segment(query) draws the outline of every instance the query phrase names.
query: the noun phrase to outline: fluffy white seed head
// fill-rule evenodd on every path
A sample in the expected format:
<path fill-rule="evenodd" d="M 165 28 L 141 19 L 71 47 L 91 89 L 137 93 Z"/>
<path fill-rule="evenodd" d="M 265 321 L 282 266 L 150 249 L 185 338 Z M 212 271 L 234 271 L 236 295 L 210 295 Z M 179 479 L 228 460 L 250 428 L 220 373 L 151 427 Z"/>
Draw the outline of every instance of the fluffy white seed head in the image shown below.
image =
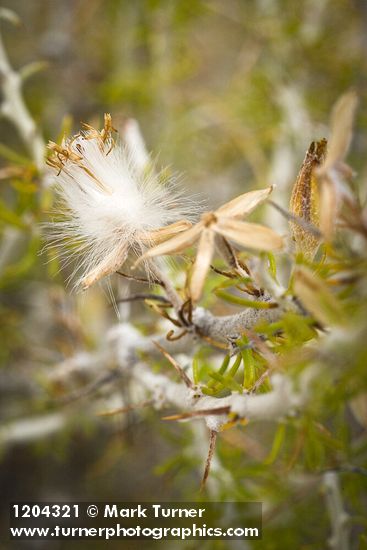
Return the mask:
<path fill-rule="evenodd" d="M 140 255 L 150 245 L 173 234 L 162 234 L 161 230 L 183 218 L 190 219 L 197 213 L 198 209 L 193 200 L 185 198 L 177 187 L 177 178 L 164 176 L 164 172 L 157 172 L 152 165 L 143 171 L 134 161 L 134 154 L 120 143 L 113 140 L 111 120 L 106 115 L 104 131 L 99 132 L 89 127 L 84 131 L 61 145 L 49 144 L 55 155 L 47 162 L 57 173 L 55 181 L 59 199 L 52 224 L 50 223 L 53 245 L 64 248 L 62 254 L 68 261 L 73 255 L 77 257 L 77 285 L 86 288 L 102 277 L 116 271 L 125 260 L 130 251 Z M 173 228 L 174 233 L 188 227 L 189 222 L 183 220 L 181 229 L 179 224 Z"/>

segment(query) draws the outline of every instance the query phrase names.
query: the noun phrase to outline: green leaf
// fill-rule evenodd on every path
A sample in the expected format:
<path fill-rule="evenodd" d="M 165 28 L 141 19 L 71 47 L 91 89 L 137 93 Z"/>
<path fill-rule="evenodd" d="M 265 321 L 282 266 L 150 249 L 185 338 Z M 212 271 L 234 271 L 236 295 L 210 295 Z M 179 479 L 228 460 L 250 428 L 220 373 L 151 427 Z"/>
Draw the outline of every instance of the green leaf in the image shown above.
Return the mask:
<path fill-rule="evenodd" d="M 218 372 L 221 375 L 223 375 L 227 369 L 229 365 L 230 361 L 230 356 L 228 355 L 227 354 L 224 358 L 220 368 Z M 212 380 L 208 382 L 208 387 L 213 387 L 215 386 L 215 382 Z"/>
<path fill-rule="evenodd" d="M 236 381 L 228 376 L 224 377 L 218 373 L 213 372 L 208 374 L 215 380 L 221 383 L 222 387 L 222 389 L 225 388 L 242 393 L 243 389 L 241 385 Z"/>
<path fill-rule="evenodd" d="M 324 462 L 326 457 L 326 450 L 320 433 L 315 427 L 312 419 L 304 417 L 303 422 L 305 434 L 305 443 L 303 448 L 304 454 L 304 459 L 306 467 L 312 470 L 320 470 L 324 466 Z"/>
<path fill-rule="evenodd" d="M 275 462 L 276 459 L 279 454 L 281 448 L 285 439 L 286 427 L 285 423 L 279 423 L 273 442 L 272 448 L 268 456 L 264 461 L 264 464 L 269 465 Z"/>
<path fill-rule="evenodd" d="M 256 364 L 254 359 L 252 349 L 242 349 L 241 352 L 242 360 L 243 358 L 244 372 L 243 387 L 246 389 L 250 389 L 256 381 Z"/>
<path fill-rule="evenodd" d="M 234 287 L 244 284 L 251 283 L 253 278 L 249 277 L 233 277 L 235 278 L 224 279 L 226 280 L 220 282 L 215 288 L 214 290 L 217 291 L 221 290 L 225 288 Z"/>
<path fill-rule="evenodd" d="M 225 377 L 224 374 L 228 367 L 230 362 L 230 356 L 228 355 L 224 358 L 223 362 L 218 372 L 210 372 L 208 373 L 212 380 L 208 382 L 207 387 L 205 392 L 203 388 L 203 392 L 211 395 L 215 395 L 222 391 L 226 389 L 236 391 L 242 392 L 243 388 L 234 378 L 241 364 L 242 360 L 242 356 L 238 354 L 231 368 Z"/>
<path fill-rule="evenodd" d="M 21 257 L 19 261 L 8 266 L 4 270 L 0 282 L 0 289 L 10 285 L 16 283 L 19 278 L 25 277 L 36 262 L 38 257 L 37 255 L 38 253 L 40 242 L 38 237 L 34 237 L 29 243 L 27 252 Z"/>
<path fill-rule="evenodd" d="M 242 359 L 242 358 L 241 354 L 238 354 L 236 358 L 234 363 L 230 369 L 229 373 L 229 377 L 230 376 L 234 377 L 238 370 L 240 366 Z"/>
<path fill-rule="evenodd" d="M 197 357 L 195 357 L 194 355 L 192 364 L 193 378 L 194 383 L 196 386 L 199 382 L 199 363 Z"/>
<path fill-rule="evenodd" d="M 277 282 L 277 270 L 275 258 L 274 254 L 270 252 L 267 252 L 266 255 L 268 259 L 269 265 L 269 271 L 271 275 L 275 282 Z"/>
<path fill-rule="evenodd" d="M 25 229 L 26 225 L 23 221 L 14 211 L 10 210 L 4 202 L 0 200 L 0 222 L 2 222 L 7 225 L 10 225 L 19 229 Z"/>
<path fill-rule="evenodd" d="M 233 295 L 228 293 L 224 291 L 219 290 L 215 292 L 218 297 L 226 301 L 240 306 L 251 307 L 257 309 L 272 309 L 278 307 L 278 304 L 271 302 L 266 302 L 248 299 Z"/>
<path fill-rule="evenodd" d="M 27 158 L 21 155 L 13 150 L 9 147 L 1 143 L 0 144 L 0 157 L 2 157 L 11 162 L 15 164 L 22 165 L 27 165 L 31 164 L 31 161 Z"/>

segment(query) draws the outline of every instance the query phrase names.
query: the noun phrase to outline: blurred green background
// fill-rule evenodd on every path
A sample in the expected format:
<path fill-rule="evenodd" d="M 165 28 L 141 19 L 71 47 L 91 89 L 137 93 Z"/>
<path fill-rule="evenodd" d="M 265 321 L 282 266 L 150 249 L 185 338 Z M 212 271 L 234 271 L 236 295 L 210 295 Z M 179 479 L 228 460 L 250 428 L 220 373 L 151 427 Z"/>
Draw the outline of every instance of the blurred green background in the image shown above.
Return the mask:
<path fill-rule="evenodd" d="M 121 129 L 128 118 L 138 119 L 148 148 L 162 166 L 168 165 L 183 174 L 183 182 L 189 192 L 199 192 L 213 207 L 249 189 L 277 183 L 276 200 L 286 207 L 292 184 L 310 141 L 327 135 L 331 107 L 342 92 L 354 86 L 362 97 L 350 161 L 364 183 L 366 178 L 366 124 L 367 3 L 363 0 L 186 0 L 2 0 L 1 5 L 15 11 L 22 21 L 18 27 L 1 20 L 2 36 L 12 64 L 17 69 L 35 61 L 45 62 L 24 83 L 24 98 L 45 139 L 57 139 L 63 129 L 78 131 L 81 120 L 99 126 L 104 112 L 112 112 L 115 126 Z M 10 122 L 0 119 L 0 152 L 2 169 L 12 165 L 26 167 L 20 175 L 0 179 L 0 230 L 12 244 L 3 257 L 0 247 L 0 339 L 0 413 L 5 424 L 49 411 L 50 403 L 69 388 L 48 387 L 43 378 L 46 370 L 77 353 L 103 348 L 106 331 L 117 321 L 105 292 L 98 289 L 79 297 L 65 288 L 65 272 L 58 273 L 58 265 L 39 254 L 44 244 L 37 225 L 46 219 L 50 201 L 49 192 L 41 193 L 26 149 Z M 0 492 L 6 514 L 9 500 L 40 499 L 189 499 L 197 496 L 204 456 L 180 450 L 190 448 L 192 434 L 185 425 L 169 426 L 160 421 L 160 413 L 133 413 L 126 418 L 96 419 L 82 400 L 61 425 L 44 437 L 28 442 L 15 438 L 7 440 L 0 427 Z M 260 473 L 279 498 L 281 521 L 275 531 L 280 542 L 264 542 L 264 548 L 324 548 L 328 521 L 299 496 L 292 500 L 286 489 L 263 468 Z M 247 451 L 256 460 L 264 457 L 263 445 L 271 444 L 273 431 L 262 428 L 260 444 L 255 429 L 245 441 L 240 431 L 220 449 L 224 463 L 246 471 L 243 456 Z M 254 496 L 244 480 L 235 487 L 222 485 L 217 498 L 238 499 Z M 293 503 L 314 527 L 311 533 L 288 509 Z M 141 325 L 152 321 L 144 309 L 133 306 L 134 319 Z M 283 219 L 269 209 L 272 227 L 285 228 Z M 118 391 L 125 392 L 122 380 Z"/>

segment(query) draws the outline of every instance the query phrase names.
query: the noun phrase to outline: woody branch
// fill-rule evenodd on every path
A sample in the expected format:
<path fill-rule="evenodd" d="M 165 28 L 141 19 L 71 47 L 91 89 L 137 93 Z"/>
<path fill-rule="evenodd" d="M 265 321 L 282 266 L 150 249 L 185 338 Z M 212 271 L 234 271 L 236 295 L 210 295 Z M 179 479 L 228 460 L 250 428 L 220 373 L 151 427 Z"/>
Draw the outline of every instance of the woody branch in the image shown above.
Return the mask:
<path fill-rule="evenodd" d="M 44 165 L 44 159 L 45 143 L 24 101 L 22 94 L 22 88 L 23 80 L 21 74 L 13 69 L 11 65 L 0 33 L 0 67 L 1 87 L 3 95 L 3 99 L 0 109 L 0 113 L 14 125 L 18 132 L 20 137 L 27 148 L 38 170 L 42 172 Z M 0 13 L 0 18 L 4 18 L 3 9 Z M 12 14 L 14 23 L 16 16 Z M 8 12 L 6 17 L 9 18 Z"/>

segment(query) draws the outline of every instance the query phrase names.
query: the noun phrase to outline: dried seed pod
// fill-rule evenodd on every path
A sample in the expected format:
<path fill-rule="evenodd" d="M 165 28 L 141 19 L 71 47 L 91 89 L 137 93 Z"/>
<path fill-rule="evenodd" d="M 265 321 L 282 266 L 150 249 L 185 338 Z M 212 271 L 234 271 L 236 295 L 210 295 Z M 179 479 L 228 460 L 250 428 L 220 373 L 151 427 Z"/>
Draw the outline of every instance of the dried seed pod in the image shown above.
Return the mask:
<path fill-rule="evenodd" d="M 312 142 L 307 152 L 293 188 L 290 203 L 290 210 L 293 214 L 317 227 L 319 226 L 319 199 L 318 184 L 316 176 L 316 171 L 324 162 L 326 156 L 327 142 L 325 138 L 317 142 Z M 302 252 L 307 257 L 313 259 L 319 245 L 319 240 L 309 231 L 295 222 L 290 222 L 293 237 L 296 243 L 297 250 Z"/>

